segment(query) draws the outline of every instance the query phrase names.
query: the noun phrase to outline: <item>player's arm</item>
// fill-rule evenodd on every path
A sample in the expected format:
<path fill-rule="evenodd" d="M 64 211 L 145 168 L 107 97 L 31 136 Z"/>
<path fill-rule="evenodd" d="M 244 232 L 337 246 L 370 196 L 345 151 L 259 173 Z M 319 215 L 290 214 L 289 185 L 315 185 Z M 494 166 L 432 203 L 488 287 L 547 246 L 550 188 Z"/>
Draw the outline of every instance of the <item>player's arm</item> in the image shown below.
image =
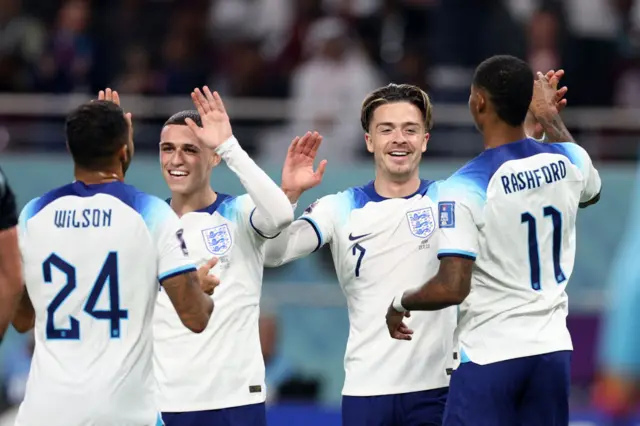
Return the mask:
<path fill-rule="evenodd" d="M 387 313 L 387 324 L 391 337 L 402 340 L 410 340 L 412 332 L 402 321 L 404 316 L 408 316 L 411 310 L 426 311 L 433 311 L 461 304 L 470 293 L 472 272 L 477 253 L 478 241 L 478 222 L 480 221 L 482 198 L 469 188 L 468 182 L 445 182 L 441 190 L 438 208 L 439 215 L 438 256 L 441 264 L 436 275 L 420 287 L 397 295 L 392 301 Z"/>
<path fill-rule="evenodd" d="M 21 295 L 23 288 L 22 266 L 17 227 L 18 222 L 15 197 L 4 175 L 0 171 L 0 340 L 11 321 Z"/>
<path fill-rule="evenodd" d="M 474 260 L 462 255 L 450 255 L 441 258 L 439 270 L 435 276 L 422 286 L 413 290 L 409 290 L 402 295 L 398 306 L 402 306 L 407 311 L 430 311 L 443 309 L 447 307 L 461 304 L 470 293 L 471 276 Z"/>
<path fill-rule="evenodd" d="M 600 200 L 602 188 L 602 181 L 596 168 L 594 167 L 591 159 L 587 152 L 581 147 L 577 146 L 584 159 L 582 163 L 582 170 L 584 178 L 584 188 L 580 199 L 579 208 L 585 208 L 595 204 Z"/>
<path fill-rule="evenodd" d="M 582 181 L 583 185 L 579 201 L 579 208 L 585 208 L 597 203 L 600 199 L 602 187 L 602 182 L 598 171 L 594 166 L 592 161 L 586 150 L 580 146 L 574 143 L 565 143 L 560 145 L 564 151 L 564 153 L 570 160 L 580 171 L 583 177 Z"/>
<path fill-rule="evenodd" d="M 554 88 L 555 77 L 550 78 L 538 72 L 537 78 L 534 83 L 534 90 L 532 102 L 530 108 L 538 122 L 542 126 L 547 142 L 574 142 L 574 139 L 568 130 L 560 116 L 560 110 L 557 105 L 557 81 Z"/>
<path fill-rule="evenodd" d="M 550 102 L 545 102 L 544 96 L 548 95 L 548 92 L 540 90 L 539 86 L 534 91 L 528 112 L 525 119 L 524 126 L 527 137 L 537 140 L 539 142 L 551 142 L 547 137 L 543 128 L 536 118 L 536 114 L 539 114 L 552 106 Z M 545 77 L 547 78 L 552 89 L 555 90 L 555 110 L 559 113 L 566 107 L 567 103 L 565 96 L 568 90 L 566 86 L 558 89 L 559 80 L 564 76 L 564 70 L 557 71 L 551 70 L 546 73 Z"/>
<path fill-rule="evenodd" d="M 217 259 L 213 259 L 197 271 L 194 263 L 190 258 L 183 234 L 182 222 L 168 204 L 154 197 L 145 199 L 149 209 L 154 211 L 155 219 L 153 224 L 150 228 L 156 244 L 158 280 L 165 290 L 183 324 L 192 331 L 196 333 L 202 332 L 208 323 L 214 307 L 212 298 L 204 292 L 212 293 L 214 288 L 219 284 L 217 278 L 209 274 L 210 269 L 214 266 Z"/>
<path fill-rule="evenodd" d="M 161 283 L 175 309 L 181 321 L 187 328 L 195 333 L 201 333 L 206 327 L 214 308 L 214 304 L 213 299 L 206 294 L 201 288 L 205 285 L 202 281 L 207 278 L 198 274 L 193 270 L 164 278 Z"/>
<path fill-rule="evenodd" d="M 325 244 L 332 241 L 334 233 L 334 218 L 339 215 L 345 200 L 344 193 L 327 195 L 312 203 L 297 220 L 296 220 L 277 237 L 265 243 L 265 267 L 276 267 L 315 252 Z"/>
<path fill-rule="evenodd" d="M 294 217 L 293 209 L 287 197 L 282 190 L 249 156 L 242 148 L 233 135 L 219 147 L 216 151 L 226 163 L 230 170 L 234 172 L 240 180 L 255 205 L 248 218 L 251 226 L 257 234 L 266 239 L 273 238 L 293 221 Z"/>
<path fill-rule="evenodd" d="M 303 219 L 299 219 L 294 221 L 291 225 L 281 232 L 276 238 L 268 240 L 265 245 L 265 259 L 264 264 L 268 267 L 277 267 L 308 255 L 320 248 L 321 242 L 315 229 L 310 221 Z"/>
<path fill-rule="evenodd" d="M 330 210 L 335 196 L 318 200 L 305 210 L 305 215 L 291 224 L 277 237 L 266 244 L 265 266 L 276 267 L 307 255 L 319 249 L 322 245 L 331 239 L 333 227 L 330 218 Z M 327 164 L 326 160 L 321 161 L 318 168 L 314 171 L 314 163 L 317 153 L 322 141 L 322 136 L 316 132 L 308 132 L 302 137 L 296 137 L 291 143 L 283 166 L 282 177 L 282 188 L 287 197 L 294 208 L 303 192 L 318 185 L 321 181 Z"/>
<path fill-rule="evenodd" d="M 256 233 L 265 238 L 272 238 L 293 221 L 293 210 L 286 196 L 278 186 L 249 156 L 242 148 L 233 134 L 229 118 L 221 98 L 217 92 L 212 93 L 206 85 L 202 90 L 197 89 L 191 94 L 192 100 L 202 120 L 202 127 L 197 126 L 192 120 L 187 119 L 186 123 L 201 143 L 214 150 L 225 161 L 227 165 L 239 178 L 257 208 L 250 213 L 249 220 Z"/>
<path fill-rule="evenodd" d="M 33 329 L 35 322 L 35 312 L 27 290 L 25 285 L 17 309 L 12 320 L 13 327 L 20 333 L 24 333 Z"/>

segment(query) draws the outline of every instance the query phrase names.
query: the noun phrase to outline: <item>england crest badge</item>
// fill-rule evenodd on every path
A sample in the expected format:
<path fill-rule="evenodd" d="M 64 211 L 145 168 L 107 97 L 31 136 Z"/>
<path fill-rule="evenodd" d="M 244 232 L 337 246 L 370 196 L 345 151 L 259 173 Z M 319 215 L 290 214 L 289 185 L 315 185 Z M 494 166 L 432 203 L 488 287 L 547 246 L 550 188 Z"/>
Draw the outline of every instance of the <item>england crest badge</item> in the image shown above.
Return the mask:
<path fill-rule="evenodd" d="M 432 208 L 428 207 L 422 209 L 414 210 L 406 213 L 410 230 L 413 235 L 419 238 L 424 239 L 430 236 L 433 232 L 435 228 L 435 222 Z"/>
<path fill-rule="evenodd" d="M 231 234 L 227 225 L 223 224 L 215 227 L 206 229 L 201 231 L 206 246 L 209 252 L 217 256 L 220 256 L 228 252 L 232 245 L 232 241 Z"/>

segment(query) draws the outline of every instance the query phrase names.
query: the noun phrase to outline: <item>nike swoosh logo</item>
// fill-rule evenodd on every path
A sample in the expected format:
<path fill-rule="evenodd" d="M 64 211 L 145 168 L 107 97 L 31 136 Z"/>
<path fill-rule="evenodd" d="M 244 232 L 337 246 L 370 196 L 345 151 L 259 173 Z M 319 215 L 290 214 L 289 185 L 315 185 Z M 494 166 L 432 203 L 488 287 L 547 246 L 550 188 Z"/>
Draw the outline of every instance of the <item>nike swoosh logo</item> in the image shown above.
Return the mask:
<path fill-rule="evenodd" d="M 350 233 L 348 238 L 349 238 L 350 241 L 354 241 L 360 239 L 369 235 L 371 235 L 371 233 L 360 235 L 358 235 L 354 236 L 354 235 Z"/>

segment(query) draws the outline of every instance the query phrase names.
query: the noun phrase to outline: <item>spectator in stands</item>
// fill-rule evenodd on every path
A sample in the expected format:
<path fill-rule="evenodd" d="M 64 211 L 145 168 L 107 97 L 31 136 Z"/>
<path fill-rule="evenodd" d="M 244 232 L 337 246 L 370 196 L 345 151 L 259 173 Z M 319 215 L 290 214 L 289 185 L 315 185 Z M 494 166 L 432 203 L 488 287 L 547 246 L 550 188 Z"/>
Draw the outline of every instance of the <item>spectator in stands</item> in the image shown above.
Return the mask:
<path fill-rule="evenodd" d="M 90 18 L 90 7 L 86 0 L 66 0 L 58 12 L 55 25 L 50 35 L 48 45 L 39 64 L 39 74 L 38 72 L 40 90 L 47 92 L 65 92 L 88 91 L 90 74 L 93 60 L 93 42 L 87 32 Z"/>
<path fill-rule="evenodd" d="M 325 137 L 320 151 L 319 157 L 342 162 L 353 160 L 364 149 L 358 115 L 361 102 L 369 91 L 381 84 L 381 78 L 355 39 L 350 36 L 347 25 L 343 20 L 334 17 L 319 19 L 311 25 L 305 41 L 305 50 L 310 54 L 310 59 L 295 70 L 292 79 L 292 91 L 291 128 L 288 132 L 292 135 L 303 134 L 309 129 L 317 130 Z M 273 142 L 268 148 L 272 150 L 270 158 L 284 158 L 290 137 L 279 137 L 280 143 Z"/>
<path fill-rule="evenodd" d="M 33 82 L 34 72 L 43 49 L 44 39 L 44 30 L 38 21 L 28 16 L 21 14 L 21 0 L 0 0 L 0 91 L 23 91 L 33 89 L 34 81 Z"/>

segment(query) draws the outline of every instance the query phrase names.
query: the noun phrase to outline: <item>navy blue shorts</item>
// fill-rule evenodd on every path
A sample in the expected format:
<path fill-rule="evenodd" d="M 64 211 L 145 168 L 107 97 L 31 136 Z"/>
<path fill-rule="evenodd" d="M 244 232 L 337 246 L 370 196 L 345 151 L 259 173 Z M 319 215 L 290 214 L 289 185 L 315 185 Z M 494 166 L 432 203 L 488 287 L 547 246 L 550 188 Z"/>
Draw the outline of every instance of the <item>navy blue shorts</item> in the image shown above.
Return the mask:
<path fill-rule="evenodd" d="M 266 426 L 266 412 L 265 403 L 264 403 L 213 410 L 176 413 L 174 412 L 168 413 L 162 413 L 162 420 L 166 426 L 243 426 L 247 425 L 256 426 Z"/>
<path fill-rule="evenodd" d="M 342 426 L 441 426 L 447 398 L 448 388 L 398 394 L 365 397 L 355 396 L 343 396 L 342 403 Z"/>
<path fill-rule="evenodd" d="M 569 399 L 571 351 L 561 351 L 546 354 L 514 359 L 483 365 L 479 365 L 472 362 L 464 362 L 453 372 L 450 385 L 450 390 L 444 417 L 443 426 L 567 426 L 569 421 Z"/>

